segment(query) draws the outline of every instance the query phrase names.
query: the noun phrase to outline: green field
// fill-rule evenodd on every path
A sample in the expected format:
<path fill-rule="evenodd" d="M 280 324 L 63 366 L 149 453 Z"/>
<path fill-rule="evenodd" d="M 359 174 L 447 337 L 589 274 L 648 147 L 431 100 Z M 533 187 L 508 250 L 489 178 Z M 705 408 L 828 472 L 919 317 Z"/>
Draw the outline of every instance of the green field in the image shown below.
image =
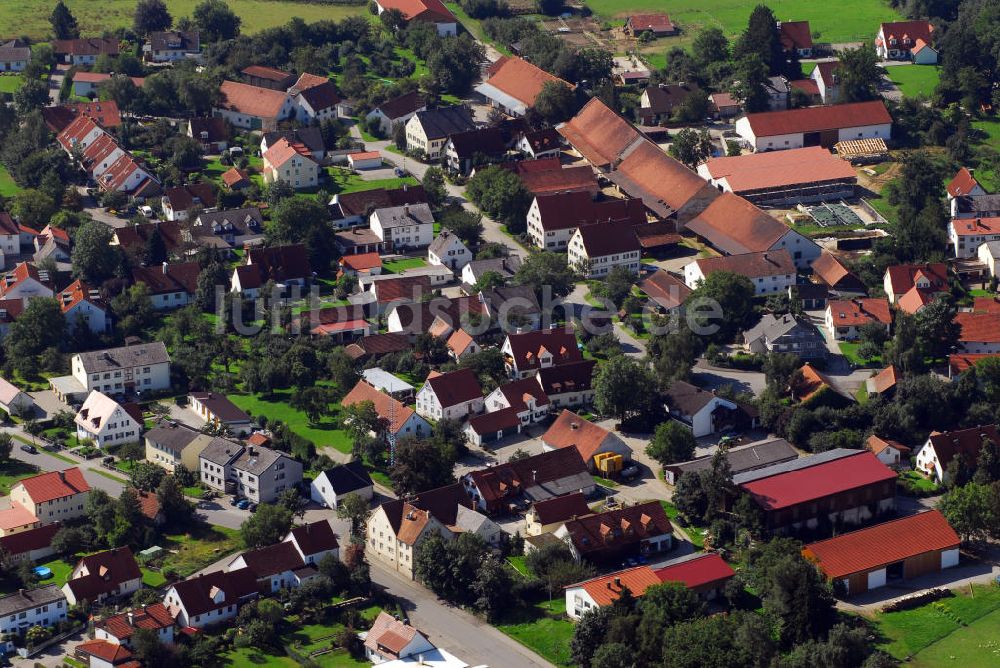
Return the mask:
<path fill-rule="evenodd" d="M 227 4 L 242 18 L 242 31 L 248 33 L 287 23 L 292 17 L 299 17 L 308 22 L 323 20 L 336 20 L 355 15 L 367 15 L 366 3 L 347 6 L 343 5 L 269 0 L 227 0 Z M 66 4 L 77 18 L 82 36 L 99 35 L 103 32 L 120 27 L 131 27 L 136 0 L 66 0 Z M 12 34 L 23 35 L 37 39 L 45 39 L 50 36 L 51 28 L 48 18 L 55 3 L 51 0 L 11 0 L 0 3 L 0 26 L 6 26 Z M 189 16 L 200 0 L 165 0 L 175 21 L 183 16 Z"/>
<path fill-rule="evenodd" d="M 9 197 L 20 191 L 20 189 L 14 181 L 5 166 L 0 165 L 0 196 Z"/>
<path fill-rule="evenodd" d="M 383 266 L 384 271 L 388 273 L 401 273 L 406 270 L 417 269 L 427 266 L 427 263 L 421 258 L 406 258 L 400 260 L 385 262 Z"/>
<path fill-rule="evenodd" d="M 570 643 L 573 633 L 573 624 L 565 615 L 565 600 L 560 591 L 554 600 L 537 604 L 527 611 L 523 611 L 515 617 L 497 625 L 498 629 L 534 651 L 557 666 L 570 666 Z"/>
<path fill-rule="evenodd" d="M 905 97 L 931 96 L 939 81 L 941 66 L 919 65 L 888 66 L 885 69 L 889 78 L 900 90 Z"/>
<path fill-rule="evenodd" d="M 915 655 L 909 665 L 915 668 L 933 668 L 950 665 L 965 668 L 984 668 L 996 666 L 1000 661 L 1000 611 L 995 611 L 966 626 L 955 631 L 948 636 Z"/>
<path fill-rule="evenodd" d="M 967 588 L 956 592 L 956 596 L 939 600 L 910 610 L 879 614 L 876 621 L 884 638 L 881 648 L 901 661 L 916 656 L 921 660 L 912 665 L 926 666 L 957 665 L 981 666 L 997 664 L 996 649 L 1000 641 L 1000 627 L 996 624 L 1000 616 L 1000 586 L 977 585 L 969 596 Z M 932 657 L 947 658 L 963 651 L 966 658 L 974 654 L 985 660 L 987 654 L 969 643 L 973 627 L 979 628 L 978 643 L 992 643 L 993 651 L 989 662 L 969 664 L 935 661 Z"/>
<path fill-rule="evenodd" d="M 333 419 L 326 417 L 317 425 L 310 425 L 305 414 L 291 407 L 288 402 L 294 389 L 274 390 L 271 396 L 236 394 L 229 395 L 229 399 L 239 407 L 255 416 L 266 415 L 269 420 L 277 419 L 282 421 L 294 432 L 311 441 L 319 448 L 331 446 L 341 452 L 350 453 L 352 448 L 352 440 L 346 432 L 338 428 Z M 339 411 L 339 404 L 332 407 Z"/>
<path fill-rule="evenodd" d="M 22 75 L 5 75 L 0 77 L 0 93 L 12 93 L 18 90 L 22 85 L 24 81 Z"/>
<path fill-rule="evenodd" d="M 842 0 L 838 2 L 822 2 L 818 0 L 786 0 L 782 2 L 765 3 L 771 6 L 779 20 L 809 20 L 815 41 L 836 43 L 874 39 L 879 23 L 900 18 L 899 14 L 880 0 Z M 736 35 L 744 29 L 753 7 L 759 3 L 746 0 L 586 0 L 586 4 L 599 16 L 606 19 L 622 18 L 637 11 L 665 11 L 681 28 L 682 32 L 689 36 L 708 26 L 718 26 L 730 35 Z"/>
<path fill-rule="evenodd" d="M 343 168 L 331 167 L 327 168 L 331 182 L 323 185 L 323 188 L 332 193 L 349 193 L 370 190 L 378 188 L 395 189 L 405 185 L 418 185 L 418 181 L 414 177 L 392 178 L 373 180 L 366 180 L 360 175 Z"/>
<path fill-rule="evenodd" d="M 11 487 L 19 481 L 23 479 L 38 474 L 38 469 L 34 466 L 17 460 L 11 459 L 4 463 L 0 468 L 0 495 L 8 495 Z"/>

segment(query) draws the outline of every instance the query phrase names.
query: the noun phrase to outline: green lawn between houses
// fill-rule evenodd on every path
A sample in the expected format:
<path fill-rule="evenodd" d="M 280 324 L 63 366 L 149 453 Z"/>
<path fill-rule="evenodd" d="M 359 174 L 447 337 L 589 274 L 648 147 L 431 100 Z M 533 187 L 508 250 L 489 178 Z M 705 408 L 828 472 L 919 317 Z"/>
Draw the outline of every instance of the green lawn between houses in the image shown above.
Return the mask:
<path fill-rule="evenodd" d="M 783 0 L 779 3 L 770 3 L 779 20 L 809 20 L 815 41 L 836 43 L 874 39 L 879 23 L 899 19 L 900 15 L 886 3 L 879 0 L 841 0 L 837 2 L 817 2 L 813 0 Z M 719 26 L 730 36 L 740 33 L 746 26 L 750 13 L 757 2 L 735 0 L 586 0 L 586 4 L 602 19 L 622 18 L 639 11 L 665 11 L 679 25 L 684 36 L 690 37 L 704 27 Z"/>
<path fill-rule="evenodd" d="M 38 474 L 38 469 L 34 466 L 18 460 L 11 459 L 0 465 L 0 496 L 4 496 L 8 495 L 12 486 L 22 479 Z M 14 447 L 20 447 L 16 443 Z"/>
<path fill-rule="evenodd" d="M 526 610 L 521 610 L 513 616 L 496 625 L 499 630 L 537 653 L 557 666 L 570 666 L 570 642 L 572 638 L 574 625 L 565 614 L 565 597 L 559 592 L 552 601 L 539 603 Z"/>
<path fill-rule="evenodd" d="M 22 189 L 14 181 L 6 167 L 0 164 L 0 196 L 7 197 L 11 197 Z"/>
<path fill-rule="evenodd" d="M 24 79 L 22 75 L 12 75 L 8 74 L 6 75 L 0 76 L 0 93 L 13 93 L 19 89 L 23 85 Z"/>
<path fill-rule="evenodd" d="M 878 614 L 875 619 L 884 638 L 882 649 L 902 661 L 912 656 L 917 659 L 912 665 L 929 667 L 946 665 L 975 666 L 997 665 L 997 651 L 1000 644 L 1000 588 L 995 585 L 978 585 L 970 590 L 966 588 L 955 592 L 956 596 L 939 600 L 910 610 Z M 968 663 L 974 657 L 979 657 L 979 663 Z M 955 660 L 961 654 L 965 662 Z"/>
<path fill-rule="evenodd" d="M 977 145 L 991 148 L 995 151 L 1000 151 L 1000 119 L 989 119 L 972 122 L 973 127 L 986 135 L 985 139 Z M 1000 187 L 1000 180 L 994 170 L 988 167 L 988 160 L 986 165 L 981 165 L 976 171 L 976 178 L 988 192 L 996 192 Z"/>
<path fill-rule="evenodd" d="M 886 67 L 885 69 L 889 78 L 900 90 L 905 97 L 931 96 L 940 78 L 941 67 L 928 65 L 902 65 Z"/>
<path fill-rule="evenodd" d="M 406 258 L 401 260 L 391 261 L 383 263 L 383 270 L 388 273 L 402 273 L 403 271 L 425 267 L 428 264 L 421 258 Z"/>
<path fill-rule="evenodd" d="M 242 20 L 241 30 L 245 33 L 254 33 L 267 28 L 286 24 L 294 16 L 311 23 L 322 20 L 339 20 L 349 16 L 368 16 L 367 3 L 361 2 L 352 5 L 321 2 L 299 2 L 288 0 L 226 0 L 228 4 Z M 136 0 L 64 0 L 77 19 L 81 35 L 96 35 L 122 27 L 132 28 Z M 0 26 L 6 26 L 11 35 L 22 35 L 41 40 L 48 39 L 52 30 L 48 20 L 54 4 L 51 0 L 8 0 L 0 3 Z M 165 0 L 175 22 L 182 17 L 190 17 L 199 0 Z"/>
<path fill-rule="evenodd" d="M 313 441 L 317 448 L 331 446 L 341 452 L 350 453 L 352 448 L 352 442 L 348 434 L 338 427 L 334 417 L 342 410 L 339 404 L 331 405 L 336 415 L 326 417 L 317 425 L 310 425 L 304 412 L 292 408 L 289 404 L 294 389 L 274 390 L 269 396 L 238 394 L 231 394 L 228 398 L 240 408 L 255 416 L 266 415 L 269 420 L 278 419 L 287 425 L 292 431 L 309 440 Z"/>

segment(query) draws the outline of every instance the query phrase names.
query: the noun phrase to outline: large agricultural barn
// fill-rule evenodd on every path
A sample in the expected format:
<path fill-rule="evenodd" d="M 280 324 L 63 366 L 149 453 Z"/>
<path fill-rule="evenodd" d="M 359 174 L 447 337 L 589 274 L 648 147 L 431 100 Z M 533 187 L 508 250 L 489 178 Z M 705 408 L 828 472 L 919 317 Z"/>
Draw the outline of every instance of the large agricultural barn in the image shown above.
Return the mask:
<path fill-rule="evenodd" d="M 736 121 L 735 128 L 743 143 L 756 152 L 775 151 L 814 146 L 829 148 L 839 142 L 850 140 L 880 138 L 886 140 L 891 138 L 892 119 L 882 100 L 822 107 L 814 107 L 748 114 Z"/>

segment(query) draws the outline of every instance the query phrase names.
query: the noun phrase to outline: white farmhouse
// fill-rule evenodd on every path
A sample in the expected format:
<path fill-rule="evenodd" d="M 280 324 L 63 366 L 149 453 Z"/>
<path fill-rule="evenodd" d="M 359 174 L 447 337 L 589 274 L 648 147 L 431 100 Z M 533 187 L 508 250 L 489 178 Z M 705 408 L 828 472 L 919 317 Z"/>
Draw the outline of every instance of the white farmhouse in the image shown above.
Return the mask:
<path fill-rule="evenodd" d="M 98 391 L 92 391 L 75 417 L 77 440 L 89 439 L 99 447 L 119 445 L 139 441 L 142 425 L 122 406 L 106 395 Z"/>
<path fill-rule="evenodd" d="M 459 237 L 448 229 L 444 229 L 441 233 L 428 247 L 428 263 L 445 266 L 454 271 L 464 268 L 473 258 L 472 253 Z"/>
<path fill-rule="evenodd" d="M 684 266 L 685 285 L 694 289 L 711 274 L 720 271 L 733 273 L 748 278 L 754 286 L 756 296 L 786 292 L 788 287 L 796 283 L 796 267 L 789 252 L 783 248 L 778 250 L 718 257 L 700 258 Z"/>
<path fill-rule="evenodd" d="M 473 370 L 468 368 L 430 376 L 417 394 L 417 414 L 431 420 L 440 420 L 444 419 L 461 420 L 471 415 L 481 413 L 484 407 L 484 397 L 478 380 Z"/>

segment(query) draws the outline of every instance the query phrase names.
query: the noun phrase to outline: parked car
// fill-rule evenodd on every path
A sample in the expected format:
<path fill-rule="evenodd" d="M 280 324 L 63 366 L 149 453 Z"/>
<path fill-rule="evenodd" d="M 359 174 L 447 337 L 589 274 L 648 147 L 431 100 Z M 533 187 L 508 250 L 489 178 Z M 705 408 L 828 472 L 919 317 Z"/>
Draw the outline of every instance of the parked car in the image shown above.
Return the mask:
<path fill-rule="evenodd" d="M 241 499 L 237 504 L 237 508 L 244 510 L 248 509 L 248 508 L 251 504 L 250 500 L 245 499 Z"/>
<path fill-rule="evenodd" d="M 632 465 L 625 468 L 621 471 L 621 478 L 625 480 L 630 480 L 638 476 L 640 472 L 639 466 Z"/>
<path fill-rule="evenodd" d="M 24 444 L 19 448 L 23 451 L 32 454 L 37 454 L 37 449 L 34 445 Z"/>

